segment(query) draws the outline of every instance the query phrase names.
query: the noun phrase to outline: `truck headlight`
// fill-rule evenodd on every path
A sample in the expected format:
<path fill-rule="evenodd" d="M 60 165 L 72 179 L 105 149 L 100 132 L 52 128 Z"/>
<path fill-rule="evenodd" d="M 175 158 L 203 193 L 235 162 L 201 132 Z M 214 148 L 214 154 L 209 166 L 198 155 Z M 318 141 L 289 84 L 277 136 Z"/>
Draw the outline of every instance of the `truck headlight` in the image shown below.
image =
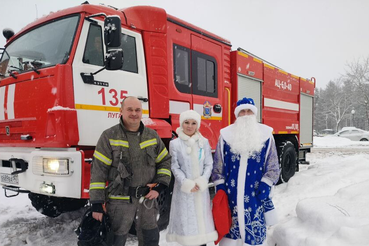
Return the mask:
<path fill-rule="evenodd" d="M 67 159 L 53 159 L 43 158 L 43 172 L 48 174 L 67 175 L 69 174 L 69 160 Z"/>

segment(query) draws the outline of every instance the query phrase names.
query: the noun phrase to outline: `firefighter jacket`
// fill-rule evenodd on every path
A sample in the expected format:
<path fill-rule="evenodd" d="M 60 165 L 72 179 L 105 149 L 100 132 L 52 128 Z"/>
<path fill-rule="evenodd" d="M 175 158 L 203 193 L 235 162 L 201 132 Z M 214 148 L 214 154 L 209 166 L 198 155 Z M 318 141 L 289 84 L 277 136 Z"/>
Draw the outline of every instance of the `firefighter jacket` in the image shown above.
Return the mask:
<path fill-rule="evenodd" d="M 90 189 L 89 193 L 91 203 L 103 203 L 109 199 L 113 199 L 130 202 L 130 188 L 145 186 L 150 183 L 159 183 L 169 187 L 171 176 L 171 158 L 163 142 L 155 131 L 144 126 L 142 121 L 138 132 L 129 132 L 124 126 L 121 117 L 120 123 L 104 131 L 98 141 L 93 157 L 91 172 Z"/>

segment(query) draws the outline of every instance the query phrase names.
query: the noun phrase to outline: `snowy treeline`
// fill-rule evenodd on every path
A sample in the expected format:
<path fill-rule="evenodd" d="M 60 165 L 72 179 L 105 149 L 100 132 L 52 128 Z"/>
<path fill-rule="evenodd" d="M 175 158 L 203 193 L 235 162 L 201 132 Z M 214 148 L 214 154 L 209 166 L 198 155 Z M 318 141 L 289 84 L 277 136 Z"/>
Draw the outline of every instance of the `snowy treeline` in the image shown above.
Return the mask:
<path fill-rule="evenodd" d="M 324 129 L 332 129 L 337 131 L 346 126 L 354 126 L 365 130 L 369 130 L 369 56 L 365 58 L 357 60 L 346 65 L 346 72 L 338 78 L 329 82 L 325 88 L 316 88 L 315 94 L 314 129 L 319 132 Z"/>

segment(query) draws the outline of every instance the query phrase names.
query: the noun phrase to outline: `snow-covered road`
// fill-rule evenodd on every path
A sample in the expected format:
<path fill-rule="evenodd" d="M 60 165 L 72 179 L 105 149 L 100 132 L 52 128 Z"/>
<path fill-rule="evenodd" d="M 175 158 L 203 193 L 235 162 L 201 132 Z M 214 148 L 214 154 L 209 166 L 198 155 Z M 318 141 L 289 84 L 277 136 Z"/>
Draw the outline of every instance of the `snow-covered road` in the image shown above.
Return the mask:
<path fill-rule="evenodd" d="M 369 148 L 369 143 L 354 142 L 343 140 L 339 138 L 314 138 L 317 149 L 308 155 L 309 165 L 300 165 L 300 170 L 288 183 L 277 186 L 274 192 L 274 203 L 278 210 L 280 222 L 276 225 L 268 229 L 268 246 L 331 246 L 345 246 L 349 245 L 362 246 L 369 245 Z M 18 246 L 22 245 L 33 246 L 68 246 L 78 244 L 74 230 L 78 224 L 83 211 L 79 211 L 63 214 L 56 218 L 48 218 L 36 212 L 25 194 L 7 199 L 1 191 L 0 198 L 0 246 Z M 178 246 L 178 244 L 166 242 L 165 237 L 166 232 L 162 230 L 160 246 Z M 133 236 L 129 238 L 128 246 L 137 245 L 137 240 Z"/>

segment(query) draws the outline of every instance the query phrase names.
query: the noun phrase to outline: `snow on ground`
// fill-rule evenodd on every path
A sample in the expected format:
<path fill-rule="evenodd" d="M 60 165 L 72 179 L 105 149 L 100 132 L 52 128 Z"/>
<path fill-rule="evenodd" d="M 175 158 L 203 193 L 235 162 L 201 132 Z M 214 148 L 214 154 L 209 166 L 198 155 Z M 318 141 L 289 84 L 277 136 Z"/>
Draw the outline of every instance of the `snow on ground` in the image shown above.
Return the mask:
<path fill-rule="evenodd" d="M 369 141 L 352 141 L 349 139 L 341 137 L 337 137 L 332 135 L 327 135 L 329 136 L 321 137 L 314 137 L 314 147 L 321 148 L 333 148 L 331 147 L 349 148 L 356 147 L 354 148 L 362 147 L 364 148 L 369 147 Z"/>
<path fill-rule="evenodd" d="M 277 208 L 280 221 L 277 225 L 268 228 L 268 246 L 353 246 L 369 246 L 369 240 L 369 145 L 365 142 L 355 142 L 337 137 L 315 137 L 314 142 L 314 148 L 307 158 L 311 165 L 300 165 L 300 170 L 288 183 L 279 185 L 274 190 L 274 203 Z M 18 246 L 22 245 L 41 246 L 65 246 L 76 245 L 77 241 L 74 230 L 78 225 L 84 210 L 63 214 L 56 218 L 48 218 L 34 210 L 25 193 L 13 198 L 5 198 L 4 194 L 0 191 L 0 246 Z M 161 231 L 160 246 L 178 246 L 179 244 L 167 243 L 165 239 L 166 231 Z M 136 237 L 131 236 L 128 241 L 127 246 L 137 245 Z M 208 246 L 215 245 L 209 242 Z"/>
<path fill-rule="evenodd" d="M 280 223 L 269 229 L 268 246 L 280 245 L 287 246 L 326 246 L 369 245 L 369 212 L 368 208 L 369 202 L 369 147 L 350 152 L 344 151 L 321 151 L 314 149 L 312 153 L 308 155 L 309 165 L 295 175 L 288 183 L 277 186 L 275 192 L 273 200 L 279 212 Z M 336 137 L 326 137 L 322 138 L 314 138 L 314 144 L 322 148 L 327 147 L 332 148 L 336 145 L 339 149 L 353 147 L 362 146 L 362 143 Z"/>

